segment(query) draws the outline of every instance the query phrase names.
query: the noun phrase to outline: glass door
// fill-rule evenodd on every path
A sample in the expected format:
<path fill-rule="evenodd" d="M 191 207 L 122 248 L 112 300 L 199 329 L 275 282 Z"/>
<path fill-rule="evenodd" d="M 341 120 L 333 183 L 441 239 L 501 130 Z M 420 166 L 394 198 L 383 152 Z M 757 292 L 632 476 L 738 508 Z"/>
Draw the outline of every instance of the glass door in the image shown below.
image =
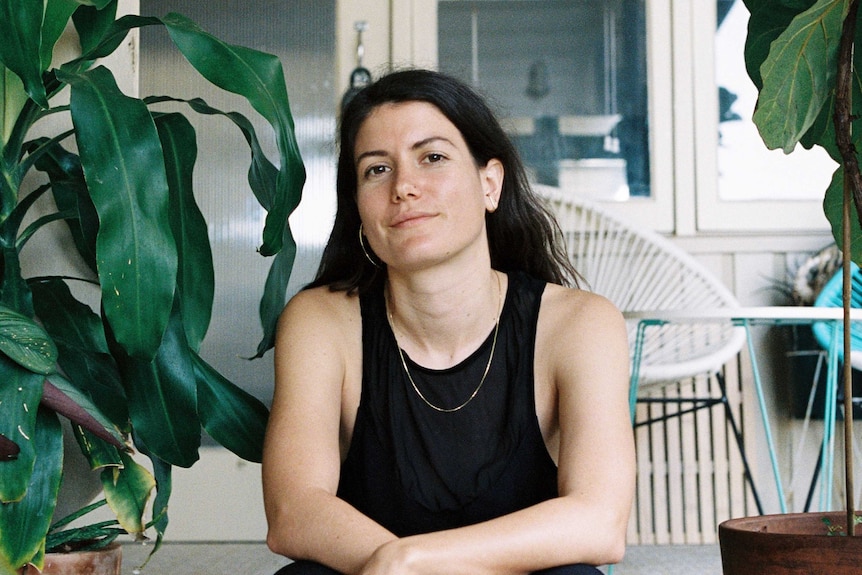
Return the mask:
<path fill-rule="evenodd" d="M 443 0 L 425 3 L 413 0 L 411 18 L 436 23 L 437 39 L 422 46 L 409 46 L 414 63 L 432 62 L 437 68 L 469 82 L 492 101 L 518 147 L 535 183 L 560 187 L 567 192 L 610 204 L 610 208 L 662 231 L 673 230 L 672 112 L 670 79 L 671 58 L 668 43 L 655 40 L 670 35 L 669 2 L 638 0 Z M 653 125 L 663 125 L 661 132 L 649 129 Z M 392 31 L 401 28 L 396 20 Z"/>
<path fill-rule="evenodd" d="M 440 70 L 461 78 L 488 94 L 496 104 L 536 183 L 560 187 L 590 198 L 617 201 L 650 196 L 649 150 L 647 136 L 646 61 L 642 1 L 610 0 L 598 6 L 585 0 L 549 0 L 542 2 L 527 0 L 466 1 L 442 0 L 438 4 L 438 53 Z"/>

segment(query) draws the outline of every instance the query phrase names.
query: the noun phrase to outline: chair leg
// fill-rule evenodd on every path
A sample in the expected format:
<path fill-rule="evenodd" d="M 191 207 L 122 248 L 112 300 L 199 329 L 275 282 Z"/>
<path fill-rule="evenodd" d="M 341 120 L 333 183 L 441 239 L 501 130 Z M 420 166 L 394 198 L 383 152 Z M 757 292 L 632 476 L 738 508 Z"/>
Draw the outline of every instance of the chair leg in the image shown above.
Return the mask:
<path fill-rule="evenodd" d="M 638 403 L 647 404 L 669 404 L 682 405 L 683 403 L 692 405 L 692 406 L 672 413 L 654 417 L 634 423 L 635 428 L 647 426 L 666 421 L 676 418 L 708 408 L 723 402 L 722 398 L 645 398 L 638 399 Z"/>
<path fill-rule="evenodd" d="M 744 477 L 751 491 L 759 514 L 764 515 L 763 506 L 753 478 L 745 449 L 743 436 L 734 416 L 727 396 L 725 379 L 722 373 L 716 371 L 715 376 L 721 392 L 720 397 L 700 398 L 638 398 L 637 403 L 673 403 L 678 405 L 689 404 L 692 406 L 673 413 L 651 418 L 635 423 L 635 427 L 650 425 L 694 412 L 702 409 L 709 408 L 720 403 L 723 405 L 726 419 L 730 425 L 743 465 Z"/>
<path fill-rule="evenodd" d="M 818 449 L 818 457 L 812 475 L 803 509 L 803 512 L 809 512 L 812 505 L 817 483 L 819 479 L 823 461 L 823 451 Z M 838 392 L 836 396 L 836 404 L 835 409 L 839 411 L 845 418 L 847 413 L 842 410 L 844 400 L 843 395 L 843 377 L 840 378 Z M 854 407 L 859 404 L 859 398 L 853 398 L 852 401 Z M 843 369 L 839 372 L 843 376 Z M 842 366 L 839 362 L 839 368 Z"/>
<path fill-rule="evenodd" d="M 755 485 L 746 453 L 742 434 L 737 424 L 730 405 L 726 391 L 726 384 L 722 373 L 716 371 L 715 376 L 721 391 L 721 401 L 725 409 L 726 418 L 730 424 L 742 461 L 744 468 L 744 476 L 750 487 L 757 508 L 760 515 L 764 514 L 762 503 Z"/>
<path fill-rule="evenodd" d="M 803 512 L 809 512 L 813 499 L 815 491 L 815 487 L 819 478 L 819 475 L 822 464 L 823 456 L 822 450 L 818 450 L 818 458 L 816 463 L 814 469 L 805 502 Z"/>

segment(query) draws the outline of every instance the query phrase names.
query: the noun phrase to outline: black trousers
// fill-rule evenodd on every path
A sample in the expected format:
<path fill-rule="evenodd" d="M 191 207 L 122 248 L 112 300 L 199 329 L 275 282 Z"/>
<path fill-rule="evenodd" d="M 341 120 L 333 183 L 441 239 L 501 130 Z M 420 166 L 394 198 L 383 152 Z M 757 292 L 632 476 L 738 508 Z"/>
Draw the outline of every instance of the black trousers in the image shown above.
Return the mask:
<path fill-rule="evenodd" d="M 297 561 L 286 566 L 279 570 L 275 575 L 340 575 L 338 572 L 320 564 L 307 561 Z M 601 575 L 601 571 L 591 565 L 578 564 L 555 567 L 537 572 L 533 575 Z"/>

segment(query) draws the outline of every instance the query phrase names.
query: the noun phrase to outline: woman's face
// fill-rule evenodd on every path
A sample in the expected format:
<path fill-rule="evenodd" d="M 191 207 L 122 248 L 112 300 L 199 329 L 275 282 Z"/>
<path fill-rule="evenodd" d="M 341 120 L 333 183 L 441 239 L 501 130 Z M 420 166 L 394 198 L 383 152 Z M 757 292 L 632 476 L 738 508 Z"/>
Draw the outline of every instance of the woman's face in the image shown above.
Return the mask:
<path fill-rule="evenodd" d="M 503 177 L 503 167 L 497 159 L 491 159 L 486 166 L 477 166 L 459 130 L 433 105 L 424 102 L 387 103 L 375 108 L 361 126 L 357 134 L 354 155 L 357 178 L 357 201 L 366 236 L 374 252 L 393 269 L 417 269 L 459 257 L 488 257 L 484 214 L 497 208 Z"/>

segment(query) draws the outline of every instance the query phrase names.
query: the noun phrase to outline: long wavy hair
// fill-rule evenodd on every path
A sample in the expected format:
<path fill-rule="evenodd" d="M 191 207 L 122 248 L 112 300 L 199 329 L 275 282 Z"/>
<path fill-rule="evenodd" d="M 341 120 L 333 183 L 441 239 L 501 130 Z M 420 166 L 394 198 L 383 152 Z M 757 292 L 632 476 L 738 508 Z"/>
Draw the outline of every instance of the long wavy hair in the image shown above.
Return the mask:
<path fill-rule="evenodd" d="M 308 287 L 328 285 L 333 290 L 363 292 L 386 278 L 385 263 L 374 264 L 362 251 L 371 247 L 360 243 L 360 218 L 356 199 L 357 177 L 354 159 L 356 138 L 362 124 L 376 107 L 384 104 L 418 101 L 432 104 L 444 114 L 460 131 L 477 165 L 482 166 L 492 159 L 500 160 L 505 170 L 498 209 L 485 215 L 492 268 L 505 272 L 522 271 L 549 282 L 577 286 L 580 277 L 567 258 L 559 227 L 553 215 L 531 188 L 518 152 L 490 108 L 479 94 L 459 80 L 431 70 L 410 69 L 390 73 L 364 88 L 350 99 L 342 113 L 339 134 L 340 150 L 337 168 L 337 209 L 333 228 L 323 254 L 316 278 Z"/>

